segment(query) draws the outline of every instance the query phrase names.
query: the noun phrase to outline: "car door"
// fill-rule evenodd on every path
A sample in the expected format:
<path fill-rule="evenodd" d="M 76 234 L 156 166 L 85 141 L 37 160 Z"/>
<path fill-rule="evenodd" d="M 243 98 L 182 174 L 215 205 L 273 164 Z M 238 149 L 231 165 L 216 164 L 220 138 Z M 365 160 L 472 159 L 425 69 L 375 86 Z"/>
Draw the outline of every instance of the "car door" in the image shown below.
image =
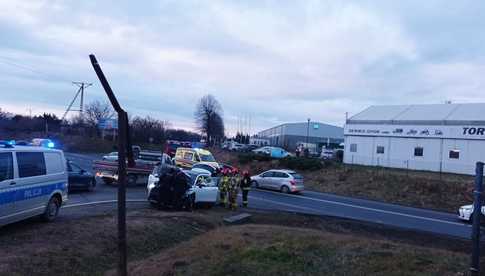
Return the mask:
<path fill-rule="evenodd" d="M 280 190 L 281 188 L 285 183 L 286 178 L 288 178 L 288 176 L 286 173 L 280 172 L 275 172 L 275 173 L 272 179 L 272 188 L 276 190 Z"/>
<path fill-rule="evenodd" d="M 82 187 L 87 186 L 88 180 L 83 174 L 84 170 L 77 165 L 77 164 L 70 162 L 68 163 L 69 181 L 69 185 L 73 187 Z"/>
<path fill-rule="evenodd" d="M 269 188 L 271 188 L 272 183 L 272 179 L 274 172 L 272 171 L 267 171 L 261 175 L 261 179 L 258 184 L 259 184 L 260 187 Z"/>
<path fill-rule="evenodd" d="M 199 175 L 196 179 L 195 183 L 193 187 L 195 194 L 196 202 L 208 202 L 212 203 L 216 202 L 217 199 L 218 189 L 212 179 L 209 175 Z"/>
<path fill-rule="evenodd" d="M 22 212 L 26 217 L 32 214 L 42 212 L 48 201 L 50 195 L 46 192 L 49 185 L 49 178 L 46 173 L 46 164 L 43 152 L 16 152 L 16 157 L 18 168 L 18 177 L 15 181 L 16 191 L 15 199 L 16 203 L 15 208 L 18 212 Z"/>
<path fill-rule="evenodd" d="M 0 225 L 8 223 L 7 216 L 15 213 L 15 194 L 14 167 L 14 163 L 13 156 L 12 152 L 1 152 L 0 155 Z"/>

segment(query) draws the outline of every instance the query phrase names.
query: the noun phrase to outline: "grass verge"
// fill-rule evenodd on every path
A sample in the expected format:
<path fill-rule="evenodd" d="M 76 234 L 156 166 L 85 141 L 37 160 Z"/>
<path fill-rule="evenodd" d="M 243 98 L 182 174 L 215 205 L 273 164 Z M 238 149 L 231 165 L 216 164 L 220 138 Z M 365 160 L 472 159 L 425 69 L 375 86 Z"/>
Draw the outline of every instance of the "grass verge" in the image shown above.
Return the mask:
<path fill-rule="evenodd" d="M 465 204 L 470 204 L 472 200 L 471 193 L 473 185 L 473 177 L 464 175 L 448 174 L 441 174 L 432 172 L 410 171 L 377 167 L 355 166 L 349 166 L 333 163 L 328 163 L 321 169 L 312 171 L 296 170 L 304 177 L 306 189 L 311 190 L 347 196 L 363 198 L 415 207 L 432 209 L 451 212 L 456 212 L 458 207 Z M 213 153 L 218 161 L 236 166 L 249 171 L 254 175 L 269 169 L 286 169 L 278 161 L 262 161 L 254 160 L 241 165 L 235 153 L 214 149 Z"/>
<path fill-rule="evenodd" d="M 461 253 L 385 241 L 332 233 L 298 227 L 290 227 L 275 225 L 243 225 L 216 229 L 142 261 L 132 263 L 129 270 L 131 275 L 273 275 L 461 275 L 467 268 L 467 256 Z"/>
<path fill-rule="evenodd" d="M 25 222 L 8 226 L 0 229 L 0 275 L 101 275 L 106 271 L 115 267 L 118 261 L 117 248 L 117 232 L 115 220 L 113 215 L 102 215 L 93 217 L 45 224 L 36 222 Z M 134 260 L 142 259 L 152 255 L 163 249 L 189 239 L 214 227 L 211 223 L 204 219 L 196 216 L 186 217 L 186 214 L 169 214 L 148 210 L 141 214 L 131 213 L 128 217 L 127 224 L 128 228 L 127 235 L 129 243 L 129 259 Z"/>

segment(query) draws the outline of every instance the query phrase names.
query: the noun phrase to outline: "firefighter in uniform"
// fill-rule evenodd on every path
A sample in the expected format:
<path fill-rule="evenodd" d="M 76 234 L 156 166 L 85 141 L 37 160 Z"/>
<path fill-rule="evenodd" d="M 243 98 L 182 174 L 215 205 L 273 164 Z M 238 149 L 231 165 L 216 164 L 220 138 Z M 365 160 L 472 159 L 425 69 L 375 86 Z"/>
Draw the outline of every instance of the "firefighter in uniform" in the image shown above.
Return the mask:
<path fill-rule="evenodd" d="M 229 206 L 234 212 L 237 208 L 237 196 L 239 188 L 239 181 L 240 181 L 239 177 L 239 173 L 237 169 L 234 169 L 232 172 L 232 176 L 230 180 L 229 193 L 230 206 Z"/>
<path fill-rule="evenodd" d="M 222 172 L 222 176 L 219 182 L 219 187 L 220 205 L 222 206 L 226 206 L 228 203 L 228 198 L 227 194 L 228 192 L 229 180 L 228 171 L 225 169 L 223 169 Z"/>
<path fill-rule="evenodd" d="M 244 171 L 243 174 L 243 176 L 240 182 L 240 186 L 242 191 L 242 203 L 243 207 L 247 207 L 248 205 L 248 194 L 251 188 L 251 179 L 248 171 Z"/>

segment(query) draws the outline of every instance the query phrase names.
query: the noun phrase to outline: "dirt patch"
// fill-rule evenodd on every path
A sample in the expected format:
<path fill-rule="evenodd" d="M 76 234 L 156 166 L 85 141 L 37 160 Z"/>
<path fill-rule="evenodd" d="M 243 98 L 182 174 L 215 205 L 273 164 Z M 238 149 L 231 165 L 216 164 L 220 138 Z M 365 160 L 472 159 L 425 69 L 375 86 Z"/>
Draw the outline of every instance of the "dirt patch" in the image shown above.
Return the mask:
<path fill-rule="evenodd" d="M 34 221 L 11 225 L 0 229 L 0 275 L 98 275 L 116 266 L 118 258 L 117 252 L 115 215 L 104 215 L 87 218 L 45 224 Z M 136 260 L 148 257 L 164 249 L 191 238 L 215 227 L 213 221 L 199 214 L 177 213 L 167 213 L 149 210 L 131 213 L 127 216 L 129 259 Z"/>
<path fill-rule="evenodd" d="M 334 163 L 327 163 L 323 169 L 314 171 L 298 171 L 304 177 L 306 189 L 311 190 L 387 202 L 422 208 L 453 212 L 461 205 L 468 204 L 472 201 L 471 193 L 473 185 L 473 177 L 464 175 L 448 174 L 441 174 L 432 172 L 410 171 L 377 167 L 351 166 Z M 248 170 L 253 174 L 257 174 L 266 170 L 280 168 L 277 161 L 255 161 L 242 165 L 238 161 L 237 154 L 225 151 L 214 149 L 213 152 L 217 160 Z"/>
<path fill-rule="evenodd" d="M 311 229 L 271 225 L 244 225 L 216 229 L 151 257 L 146 260 L 131 263 L 129 267 L 130 275 L 320 275 L 459 275 L 467 269 L 467 258 L 466 254 L 397 243 L 330 233 Z"/>

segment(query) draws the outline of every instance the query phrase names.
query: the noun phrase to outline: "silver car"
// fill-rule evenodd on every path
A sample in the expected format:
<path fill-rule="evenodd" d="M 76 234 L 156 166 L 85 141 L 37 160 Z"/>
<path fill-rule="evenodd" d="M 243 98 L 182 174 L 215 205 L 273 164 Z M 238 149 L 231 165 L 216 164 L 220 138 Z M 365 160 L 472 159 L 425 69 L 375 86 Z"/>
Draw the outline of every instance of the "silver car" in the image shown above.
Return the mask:
<path fill-rule="evenodd" d="M 280 191 L 284 193 L 293 193 L 300 192 L 304 190 L 304 186 L 303 177 L 294 171 L 290 170 L 270 170 L 262 173 L 258 175 L 251 177 L 251 182 L 254 187 L 259 188 L 265 188 Z"/>

